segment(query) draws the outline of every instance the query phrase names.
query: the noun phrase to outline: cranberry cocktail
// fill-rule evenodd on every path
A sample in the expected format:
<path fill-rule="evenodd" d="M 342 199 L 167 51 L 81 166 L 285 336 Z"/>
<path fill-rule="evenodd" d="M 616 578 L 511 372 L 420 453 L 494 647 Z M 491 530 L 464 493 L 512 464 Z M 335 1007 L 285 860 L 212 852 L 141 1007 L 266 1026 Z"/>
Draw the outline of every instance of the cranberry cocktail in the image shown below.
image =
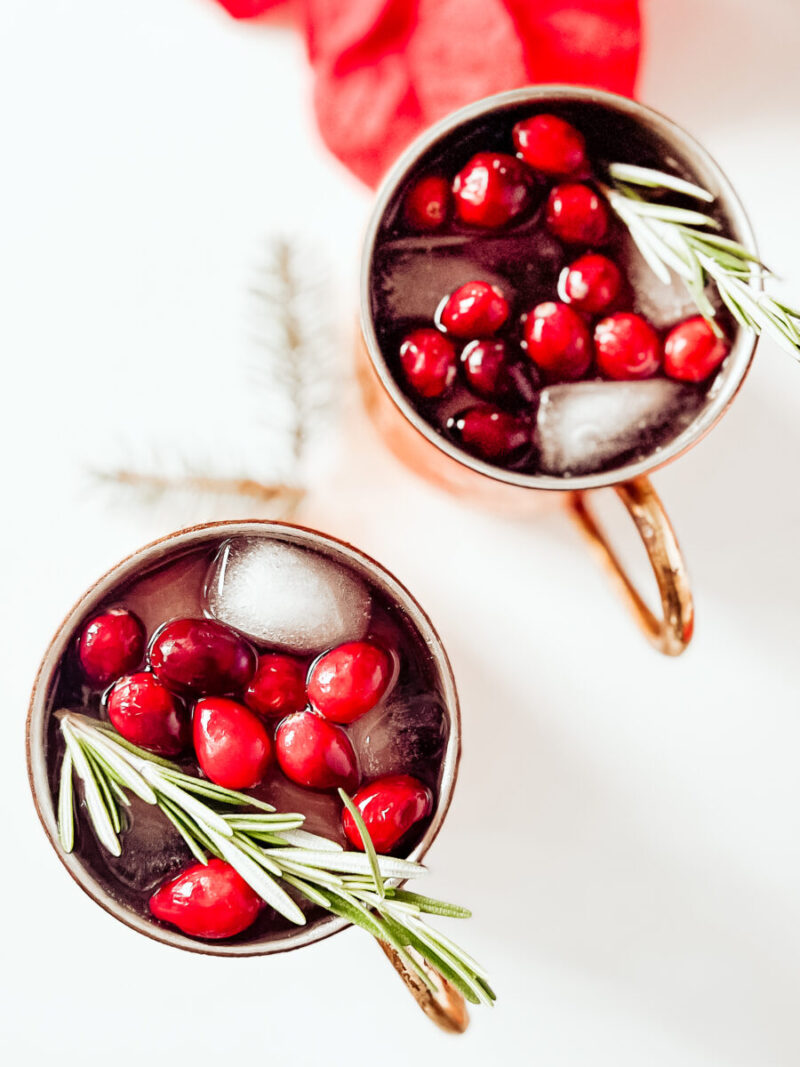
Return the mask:
<path fill-rule="evenodd" d="M 417 159 L 389 198 L 376 232 L 369 266 L 370 312 L 383 361 L 416 413 L 449 445 L 493 467 L 522 474 L 566 478 L 610 471 L 658 453 L 692 424 L 713 395 L 715 379 L 728 354 L 733 323 L 717 301 L 714 325 L 701 316 L 682 279 L 658 280 L 604 196 L 604 166 L 610 161 L 667 169 L 678 176 L 693 178 L 641 124 L 598 103 L 555 99 L 547 104 L 520 103 L 469 119 L 436 140 Z M 724 227 L 722 210 L 712 205 L 707 213 Z M 684 198 L 668 191 L 665 200 L 680 207 Z"/>
<path fill-rule="evenodd" d="M 406 858 L 421 843 L 439 807 L 446 761 L 453 725 L 446 680 L 429 640 L 400 601 L 363 568 L 343 557 L 324 539 L 312 547 L 285 532 L 228 536 L 220 533 L 178 548 L 111 587 L 69 634 L 47 695 L 46 764 L 53 804 L 57 807 L 64 745 L 62 720 L 103 724 L 95 758 L 102 764 L 105 738 L 133 745 L 208 785 L 241 792 L 247 798 L 305 817 L 302 833 L 316 834 L 347 850 L 364 850 L 359 828 L 337 790 L 350 795 L 378 853 Z M 167 812 L 132 795 L 120 809 L 119 856 L 105 847 L 87 813 L 88 796 L 77 786 L 74 855 L 106 895 L 153 927 L 175 930 L 201 943 L 268 945 L 295 928 L 218 856 L 199 864 L 180 832 L 180 812 L 165 802 Z M 288 888 L 311 928 L 329 915 L 312 901 Z M 257 825 L 258 811 L 239 823 Z"/>

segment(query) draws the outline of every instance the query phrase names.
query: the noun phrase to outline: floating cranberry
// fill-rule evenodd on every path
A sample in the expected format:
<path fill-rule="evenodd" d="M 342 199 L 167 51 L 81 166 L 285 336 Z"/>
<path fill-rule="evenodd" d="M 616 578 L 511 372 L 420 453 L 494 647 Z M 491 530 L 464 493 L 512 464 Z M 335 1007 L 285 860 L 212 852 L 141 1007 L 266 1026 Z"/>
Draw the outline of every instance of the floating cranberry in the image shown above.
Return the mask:
<path fill-rule="evenodd" d="M 329 720 L 344 724 L 351 723 L 376 706 L 385 695 L 393 678 L 395 664 L 392 655 L 378 644 L 370 641 L 351 641 L 338 646 L 317 659 L 310 672 L 308 682 L 308 695 L 311 705 Z"/>
<path fill-rule="evenodd" d="M 247 641 L 225 625 L 210 619 L 182 618 L 168 623 L 157 632 L 151 644 L 149 655 L 150 664 L 159 681 L 168 687 L 182 693 L 211 694 L 230 694 L 239 692 L 248 684 L 256 669 L 256 654 Z"/>
<path fill-rule="evenodd" d="M 301 661 L 291 656 L 280 653 L 268 653 L 259 657 L 256 671 L 245 692 L 244 702 L 248 707 L 262 715 L 282 717 L 304 708 L 306 704 L 305 669 Z"/>
<path fill-rule="evenodd" d="M 620 270 L 612 260 L 598 253 L 586 253 L 563 270 L 559 282 L 559 294 L 565 301 L 582 311 L 590 313 L 598 313 L 606 310 L 616 298 L 622 285 L 622 276 Z"/>
<path fill-rule="evenodd" d="M 580 183 L 566 183 L 558 185 L 552 189 L 547 203 L 546 216 L 547 224 L 552 233 L 566 243 L 594 245 L 601 243 L 606 236 L 608 225 L 608 213 L 604 200 L 590 186 Z"/>
<path fill-rule="evenodd" d="M 617 313 L 602 320 L 595 326 L 594 341 L 597 365 L 602 373 L 613 379 L 622 380 L 650 378 L 657 373 L 661 364 L 661 342 L 655 330 L 641 317 L 633 313 Z"/>
<path fill-rule="evenodd" d="M 133 613 L 123 608 L 114 608 L 97 615 L 86 624 L 79 639 L 78 656 L 85 678 L 94 688 L 104 688 L 112 681 L 135 668 L 141 663 L 145 646 L 145 631 L 142 623 Z"/>
<path fill-rule="evenodd" d="M 529 448 L 531 441 L 531 427 L 525 419 L 487 404 L 478 405 L 450 418 L 446 427 L 457 436 L 464 448 L 484 459 L 492 461 L 511 461 L 518 458 Z"/>
<path fill-rule="evenodd" d="M 408 775 L 393 775 L 378 779 L 360 789 L 353 797 L 353 802 L 361 815 L 377 852 L 389 853 L 415 824 L 430 814 L 433 808 L 433 798 L 430 790 L 418 780 Z M 350 812 L 345 808 L 342 819 L 344 832 L 350 842 L 357 848 L 364 850 L 361 834 Z"/>
<path fill-rule="evenodd" d="M 150 898 L 149 907 L 154 918 L 176 925 L 186 935 L 208 939 L 230 938 L 251 926 L 264 906 L 264 902 L 231 865 L 217 858 L 210 858 L 207 864 L 198 863 L 188 868 L 161 886 Z"/>
<path fill-rule="evenodd" d="M 523 160 L 536 170 L 551 176 L 570 176 L 585 171 L 587 164 L 585 137 L 573 126 L 559 117 L 549 114 L 540 114 L 516 124 L 513 129 L 513 140 L 519 154 Z"/>
<path fill-rule="evenodd" d="M 193 743 L 199 766 L 210 780 L 223 787 L 236 790 L 250 788 L 260 783 L 272 758 L 272 744 L 264 725 L 257 715 L 244 705 L 225 697 L 207 697 L 198 701 L 193 711 Z"/>
<path fill-rule="evenodd" d="M 503 399 L 514 395 L 518 386 L 512 371 L 513 363 L 507 343 L 499 339 L 494 340 L 476 340 L 467 345 L 462 352 L 461 358 L 465 375 L 471 389 L 482 397 L 489 399 Z"/>
<path fill-rule="evenodd" d="M 689 319 L 674 327 L 667 336 L 664 347 L 664 368 L 667 375 L 678 380 L 695 383 L 703 381 L 717 369 L 728 353 L 729 347 L 727 340 L 717 335 L 709 323 L 701 315 Z"/>
<path fill-rule="evenodd" d="M 449 333 L 459 338 L 470 338 L 493 335 L 506 321 L 509 314 L 509 304 L 503 292 L 497 287 L 483 281 L 466 282 L 443 300 L 437 312 L 437 323 Z"/>
<path fill-rule="evenodd" d="M 527 166 L 514 156 L 502 153 L 482 152 L 474 156 L 456 176 L 453 183 L 456 214 L 463 223 L 486 228 L 501 227 L 522 214 L 530 207 L 533 199 L 534 178 Z"/>
<path fill-rule="evenodd" d="M 572 308 L 565 304 L 556 302 L 545 302 L 534 308 L 523 320 L 524 346 L 533 362 L 544 371 L 550 380 L 579 380 L 589 368 L 592 357 L 590 333 L 582 317 Z"/>
<path fill-rule="evenodd" d="M 123 738 L 158 755 L 171 756 L 178 754 L 187 746 L 191 733 L 189 716 L 179 699 L 165 687 L 150 672 L 140 672 L 120 678 L 109 691 L 106 707 L 110 721 Z"/>
<path fill-rule="evenodd" d="M 432 328 L 421 328 L 414 331 L 404 339 L 399 352 L 401 365 L 408 383 L 423 398 L 434 398 L 443 395 L 450 387 L 455 379 L 457 367 L 457 357 L 456 350 L 452 342 L 438 331 Z"/>
<path fill-rule="evenodd" d="M 420 179 L 408 191 L 405 202 L 405 215 L 407 223 L 415 230 L 433 231 L 442 227 L 446 221 L 449 213 L 451 192 L 449 180 L 439 175 L 430 175 Z"/>
<path fill-rule="evenodd" d="M 300 785 L 320 790 L 342 788 L 350 792 L 356 788 L 360 777 L 355 753 L 348 737 L 344 730 L 314 711 L 302 711 L 288 717 L 278 727 L 275 744 L 278 763 L 285 776 Z"/>

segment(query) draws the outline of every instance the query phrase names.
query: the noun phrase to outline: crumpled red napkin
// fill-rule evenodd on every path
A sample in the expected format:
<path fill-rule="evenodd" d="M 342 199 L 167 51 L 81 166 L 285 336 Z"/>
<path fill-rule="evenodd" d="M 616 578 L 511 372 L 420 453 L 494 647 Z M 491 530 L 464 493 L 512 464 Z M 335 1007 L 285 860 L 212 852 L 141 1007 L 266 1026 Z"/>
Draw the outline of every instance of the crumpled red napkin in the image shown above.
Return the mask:
<path fill-rule="evenodd" d="M 329 149 L 363 181 L 374 186 L 403 148 L 421 131 L 454 109 L 490 94 L 532 83 L 564 82 L 594 86 L 632 95 L 640 56 L 640 20 L 638 0 L 302 0 L 293 7 L 300 12 L 315 78 L 314 105 L 321 134 Z M 283 4 L 286 0 L 217 0 L 236 18 L 253 18 Z"/>

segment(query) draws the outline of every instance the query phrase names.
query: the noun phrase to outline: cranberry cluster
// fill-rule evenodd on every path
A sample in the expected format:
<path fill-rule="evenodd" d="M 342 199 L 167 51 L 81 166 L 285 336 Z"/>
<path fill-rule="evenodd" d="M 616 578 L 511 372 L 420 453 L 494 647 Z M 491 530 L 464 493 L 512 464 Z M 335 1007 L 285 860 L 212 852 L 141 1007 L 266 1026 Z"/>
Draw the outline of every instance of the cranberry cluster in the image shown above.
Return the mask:
<path fill-rule="evenodd" d="M 591 181 L 592 172 L 582 133 L 556 115 L 540 114 L 517 123 L 511 131 L 516 154 L 480 151 L 450 181 L 442 174 L 428 174 L 414 182 L 404 195 L 403 214 L 408 228 L 419 233 L 437 233 L 452 219 L 460 227 L 489 235 L 528 219 L 543 197 L 542 225 L 564 248 L 566 260 L 554 298 L 530 307 L 513 309 L 514 293 L 482 280 L 469 281 L 443 297 L 432 325 L 415 329 L 404 337 L 399 348 L 400 369 L 412 394 L 424 401 L 444 399 L 460 379 L 477 401 L 448 419 L 447 428 L 466 449 L 491 462 L 513 464 L 532 449 L 535 397 L 530 398 L 530 383 L 572 382 L 595 376 L 617 381 L 645 379 L 661 373 L 683 382 L 702 383 L 719 367 L 729 348 L 702 317 L 693 317 L 677 325 L 663 338 L 645 318 L 631 310 L 635 293 L 617 262 L 596 249 L 608 243 L 612 224 L 607 203 Z"/>
<path fill-rule="evenodd" d="M 156 754 L 173 758 L 192 750 L 199 770 L 213 783 L 238 791 L 259 786 L 275 763 L 289 780 L 309 789 L 356 791 L 353 799 L 379 852 L 391 852 L 414 825 L 432 813 L 433 797 L 426 785 L 409 775 L 384 776 L 360 787 L 359 761 L 345 727 L 375 707 L 388 695 L 400 672 L 397 654 L 370 639 L 345 642 L 310 661 L 279 652 L 258 652 L 244 637 L 225 625 L 207 618 L 178 618 L 158 628 L 148 647 L 143 623 L 126 608 L 112 608 L 91 619 L 81 631 L 76 649 L 83 676 L 90 688 L 104 690 L 103 701 L 110 722 L 123 738 Z M 210 938 L 229 937 L 251 925 L 263 903 L 226 862 L 194 865 L 160 888 L 150 900 L 151 913 L 192 935 Z M 365 847 L 351 815 L 343 810 L 342 831 L 355 848 Z"/>

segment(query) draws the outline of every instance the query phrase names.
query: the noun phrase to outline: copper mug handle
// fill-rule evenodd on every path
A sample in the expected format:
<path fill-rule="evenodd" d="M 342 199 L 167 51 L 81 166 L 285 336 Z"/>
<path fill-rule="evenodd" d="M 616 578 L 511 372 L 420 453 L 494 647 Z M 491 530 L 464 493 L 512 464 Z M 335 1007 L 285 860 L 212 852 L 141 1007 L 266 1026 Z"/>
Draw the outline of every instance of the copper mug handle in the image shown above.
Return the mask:
<path fill-rule="evenodd" d="M 431 991 L 418 975 L 409 970 L 394 948 L 385 942 L 378 940 L 379 945 L 425 1014 L 445 1032 L 457 1034 L 463 1033 L 469 1025 L 469 1016 L 465 999 L 441 974 L 425 961 L 419 961 L 436 985 L 436 991 Z"/>
<path fill-rule="evenodd" d="M 629 512 L 644 543 L 657 583 L 662 606 L 662 617 L 658 618 L 648 607 L 636 589 L 588 505 L 588 493 L 584 491 L 572 492 L 569 504 L 572 515 L 606 566 L 616 579 L 638 623 L 655 648 L 666 655 L 677 656 L 685 650 L 692 637 L 694 621 L 693 602 L 686 567 L 675 534 L 659 498 L 648 479 L 643 476 L 614 486 L 616 493 Z"/>

